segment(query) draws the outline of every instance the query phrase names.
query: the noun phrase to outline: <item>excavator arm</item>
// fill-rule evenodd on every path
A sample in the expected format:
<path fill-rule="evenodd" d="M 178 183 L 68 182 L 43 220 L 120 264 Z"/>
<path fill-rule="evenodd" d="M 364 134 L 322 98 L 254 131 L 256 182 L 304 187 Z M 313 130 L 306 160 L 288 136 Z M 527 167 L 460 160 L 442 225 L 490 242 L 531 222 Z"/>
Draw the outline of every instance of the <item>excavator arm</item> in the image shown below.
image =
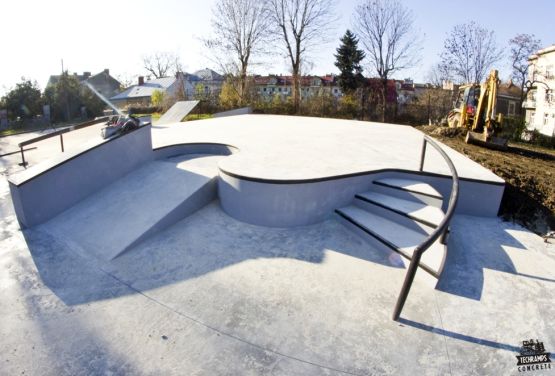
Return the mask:
<path fill-rule="evenodd" d="M 483 146 L 496 149 L 507 149 L 507 140 L 498 137 L 494 137 L 495 132 L 501 128 L 502 116 L 496 113 L 497 99 L 499 83 L 498 70 L 492 70 L 487 79 L 481 86 L 480 94 L 473 121 L 465 141 L 469 143 L 477 144 Z"/>

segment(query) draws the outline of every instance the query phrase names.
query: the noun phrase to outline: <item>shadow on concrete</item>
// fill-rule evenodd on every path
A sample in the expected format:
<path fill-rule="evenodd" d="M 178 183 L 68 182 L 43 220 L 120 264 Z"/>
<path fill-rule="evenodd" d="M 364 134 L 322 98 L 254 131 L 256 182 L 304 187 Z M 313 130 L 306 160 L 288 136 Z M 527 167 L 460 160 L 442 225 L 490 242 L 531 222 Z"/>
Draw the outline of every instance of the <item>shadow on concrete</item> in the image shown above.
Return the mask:
<path fill-rule="evenodd" d="M 509 222 L 505 225 L 495 218 L 489 219 L 483 218 L 477 223 L 470 217 L 456 216 L 452 224 L 452 232 L 449 239 L 448 252 L 445 268 L 436 288 L 441 291 L 476 300 L 481 299 L 484 282 L 484 269 L 488 269 L 545 281 L 555 282 L 555 280 L 523 273 L 519 273 L 513 261 L 504 248 L 509 247 L 524 252 L 529 252 L 524 245 L 507 231 L 513 226 Z M 487 225 L 487 221 L 491 221 L 491 225 Z"/>
<path fill-rule="evenodd" d="M 520 347 L 479 338 L 458 333 L 446 330 L 417 322 L 401 317 L 399 319 L 399 323 L 415 328 L 427 331 L 432 333 L 441 335 L 459 340 L 490 347 L 519 353 Z"/>
<path fill-rule="evenodd" d="M 16 257 L 13 267 L 22 277 L 22 285 L 27 286 L 21 289 L 19 300 L 24 310 L 26 319 L 32 319 L 34 333 L 25 333 L 28 352 L 33 343 L 33 350 L 37 344 L 36 339 L 41 337 L 46 345 L 39 348 L 45 352 L 31 355 L 37 359 L 32 365 L 39 368 L 34 370 L 36 374 L 45 374 L 44 364 L 48 364 L 48 374 L 68 375 L 73 374 L 135 374 L 139 374 L 141 370 L 137 369 L 131 359 L 108 339 L 99 335 L 94 322 L 89 322 L 86 315 L 79 315 L 79 308 L 64 307 L 57 297 L 50 294 L 44 294 L 44 289 L 30 258 L 25 257 Z M 29 365 L 22 363 L 23 354 L 18 354 L 9 364 L 3 364 L 4 367 L 13 367 L 13 374 L 17 373 L 26 374 L 21 369 L 28 369 Z M 11 339 L 4 338 L 4 342 Z M 34 337 L 37 332 L 39 337 Z M 26 332 L 27 328 L 21 331 Z"/>
<path fill-rule="evenodd" d="M 34 261 L 44 283 L 67 305 L 75 305 L 137 293 L 195 278 L 248 260 L 288 258 L 311 263 L 322 263 L 329 250 L 392 268 L 403 267 L 387 254 L 370 248 L 365 242 L 352 234 L 337 221 L 329 220 L 317 225 L 288 229 L 269 228 L 245 224 L 230 217 L 221 210 L 216 201 L 203 209 L 144 242 L 110 262 L 104 262 L 87 255 L 76 245 L 37 229 L 25 230 L 24 235 Z"/>

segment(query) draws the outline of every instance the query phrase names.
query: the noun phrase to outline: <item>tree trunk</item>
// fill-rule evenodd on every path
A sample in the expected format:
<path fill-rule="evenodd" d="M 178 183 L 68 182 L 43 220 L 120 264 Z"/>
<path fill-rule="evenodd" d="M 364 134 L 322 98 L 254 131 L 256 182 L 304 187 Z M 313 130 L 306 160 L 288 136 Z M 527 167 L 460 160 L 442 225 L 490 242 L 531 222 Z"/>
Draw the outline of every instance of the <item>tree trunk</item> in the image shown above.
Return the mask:
<path fill-rule="evenodd" d="M 381 113 L 381 122 L 385 122 L 385 118 L 387 102 L 387 97 L 386 93 L 387 89 L 387 79 L 382 79 L 381 102 L 382 100 Z"/>
<path fill-rule="evenodd" d="M 295 67 L 293 71 L 293 93 L 294 113 L 298 114 L 300 106 L 300 82 L 299 71 L 298 67 Z"/>
<path fill-rule="evenodd" d="M 246 65 L 243 65 L 240 76 L 240 84 L 239 103 L 239 107 L 243 107 L 245 102 L 245 95 L 247 83 L 247 76 Z"/>

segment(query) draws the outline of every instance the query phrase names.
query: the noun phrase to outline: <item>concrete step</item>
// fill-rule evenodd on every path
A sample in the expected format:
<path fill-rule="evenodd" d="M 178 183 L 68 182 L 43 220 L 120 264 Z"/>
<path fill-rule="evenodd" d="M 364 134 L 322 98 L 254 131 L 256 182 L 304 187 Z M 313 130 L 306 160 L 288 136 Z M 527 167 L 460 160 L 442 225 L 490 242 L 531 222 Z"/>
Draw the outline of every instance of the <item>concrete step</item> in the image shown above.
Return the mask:
<path fill-rule="evenodd" d="M 409 179 L 386 178 L 373 181 L 372 190 L 381 193 L 397 197 L 406 200 L 418 202 L 441 208 L 443 204 L 443 196 L 429 184 L 415 180 Z"/>
<path fill-rule="evenodd" d="M 102 260 L 109 261 L 145 240 L 149 237 L 193 213 L 215 199 L 217 192 L 216 178 L 217 174 L 217 163 L 223 156 L 188 156 L 150 162 L 77 204 L 41 226 L 42 229 L 78 245 L 86 252 Z"/>
<path fill-rule="evenodd" d="M 388 251 L 392 250 L 398 253 L 410 261 L 414 251 L 417 246 L 424 241 L 427 235 L 412 230 L 400 224 L 384 218 L 352 205 L 336 210 L 336 213 L 344 220 L 350 224 L 361 230 L 367 240 L 378 248 L 383 249 Z M 446 254 L 446 247 L 437 240 L 423 255 L 419 266 L 426 271 L 438 279 L 444 266 Z"/>
<path fill-rule="evenodd" d="M 428 234 L 437 228 L 444 216 L 442 210 L 436 207 L 414 201 L 407 200 L 392 196 L 372 191 L 356 194 L 353 203 L 357 206 L 370 212 L 402 225 L 415 231 Z"/>

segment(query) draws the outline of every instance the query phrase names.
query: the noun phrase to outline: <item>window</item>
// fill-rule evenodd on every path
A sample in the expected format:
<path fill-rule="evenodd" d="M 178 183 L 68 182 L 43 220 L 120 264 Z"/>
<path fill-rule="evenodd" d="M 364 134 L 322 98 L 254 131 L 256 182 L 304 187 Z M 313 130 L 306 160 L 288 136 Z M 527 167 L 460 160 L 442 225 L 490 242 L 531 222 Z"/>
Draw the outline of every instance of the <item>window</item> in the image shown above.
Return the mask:
<path fill-rule="evenodd" d="M 544 126 L 548 124 L 548 120 L 549 118 L 547 113 L 545 113 L 544 116 L 543 124 Z"/>
<path fill-rule="evenodd" d="M 509 101 L 508 111 L 508 115 L 510 116 L 514 116 L 515 114 L 515 109 L 516 107 L 515 102 L 511 101 Z"/>
<path fill-rule="evenodd" d="M 535 112 L 532 111 L 530 114 L 530 118 L 529 123 L 530 125 L 534 125 L 535 121 Z"/>
<path fill-rule="evenodd" d="M 266 92 L 267 90 L 267 88 L 263 88 L 263 91 Z"/>

